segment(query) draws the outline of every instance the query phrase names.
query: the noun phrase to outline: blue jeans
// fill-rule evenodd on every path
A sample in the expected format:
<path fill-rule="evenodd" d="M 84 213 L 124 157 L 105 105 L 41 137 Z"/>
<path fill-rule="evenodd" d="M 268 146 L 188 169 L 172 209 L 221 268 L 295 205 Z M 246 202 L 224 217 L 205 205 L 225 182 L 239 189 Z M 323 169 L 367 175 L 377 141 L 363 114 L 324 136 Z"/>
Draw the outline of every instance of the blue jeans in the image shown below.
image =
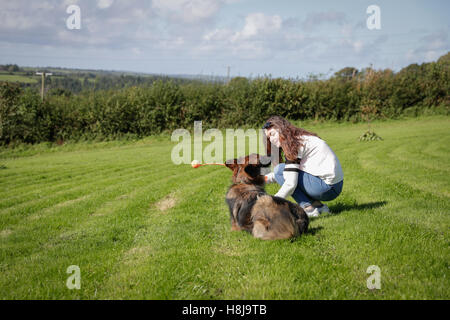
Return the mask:
<path fill-rule="evenodd" d="M 297 186 L 291 197 L 303 208 L 310 206 L 314 200 L 325 201 L 331 201 L 338 197 L 342 191 L 343 185 L 343 181 L 337 183 L 332 185 L 328 185 L 321 179 L 308 173 L 301 171 L 298 176 L 298 181 Z M 284 179 L 283 174 L 285 163 L 281 163 L 274 168 L 275 179 L 281 187 L 284 183 Z"/>

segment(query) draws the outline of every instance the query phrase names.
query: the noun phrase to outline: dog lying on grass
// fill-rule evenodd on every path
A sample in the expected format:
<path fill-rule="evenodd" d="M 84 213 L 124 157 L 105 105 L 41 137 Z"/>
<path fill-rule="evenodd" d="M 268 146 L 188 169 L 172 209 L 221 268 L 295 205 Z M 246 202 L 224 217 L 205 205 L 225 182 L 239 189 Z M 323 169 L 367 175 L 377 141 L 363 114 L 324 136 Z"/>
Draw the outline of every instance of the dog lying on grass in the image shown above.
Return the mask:
<path fill-rule="evenodd" d="M 232 160 L 226 161 L 225 165 L 233 171 L 232 184 L 229 188 L 226 197 L 226 201 L 229 207 L 231 219 L 231 226 L 232 230 L 244 230 L 250 233 L 255 237 L 265 240 L 285 239 L 298 236 L 306 232 L 308 227 L 309 221 L 308 217 L 304 211 L 300 206 L 282 198 L 272 196 L 267 194 L 264 189 L 265 180 L 260 171 L 261 167 L 266 167 L 270 165 L 269 157 L 265 157 L 266 166 L 261 163 L 262 156 L 255 154 Z"/>

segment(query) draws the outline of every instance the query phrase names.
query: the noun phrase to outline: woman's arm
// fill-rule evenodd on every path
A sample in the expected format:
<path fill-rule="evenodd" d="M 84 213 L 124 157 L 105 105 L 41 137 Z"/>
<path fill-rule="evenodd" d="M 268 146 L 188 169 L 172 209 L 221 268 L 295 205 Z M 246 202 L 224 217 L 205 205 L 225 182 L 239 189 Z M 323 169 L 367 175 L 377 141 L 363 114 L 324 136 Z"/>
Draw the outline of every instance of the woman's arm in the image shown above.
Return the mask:
<path fill-rule="evenodd" d="M 300 165 L 297 163 L 287 163 L 283 172 L 284 182 L 282 186 L 279 190 L 275 195 L 275 196 L 283 198 L 286 198 L 290 196 L 295 190 L 297 186 L 298 180 L 298 175 L 300 171 Z"/>

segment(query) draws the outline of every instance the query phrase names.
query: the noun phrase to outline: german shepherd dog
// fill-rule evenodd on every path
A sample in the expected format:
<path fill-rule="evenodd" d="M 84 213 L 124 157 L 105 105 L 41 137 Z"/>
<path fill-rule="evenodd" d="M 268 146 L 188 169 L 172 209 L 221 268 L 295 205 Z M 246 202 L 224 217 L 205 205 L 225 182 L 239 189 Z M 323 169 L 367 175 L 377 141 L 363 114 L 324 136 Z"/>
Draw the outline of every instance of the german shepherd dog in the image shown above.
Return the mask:
<path fill-rule="evenodd" d="M 226 161 L 225 165 L 233 171 L 232 184 L 229 188 L 226 197 L 226 202 L 229 207 L 231 219 L 231 230 L 244 230 L 250 233 L 255 237 L 265 240 L 284 239 L 298 236 L 307 231 L 309 221 L 308 217 L 304 211 L 300 206 L 282 198 L 272 196 L 267 194 L 264 189 L 265 178 L 260 171 L 261 167 L 268 167 L 270 164 L 270 158 L 256 154 L 252 154 L 247 156 L 236 159 Z M 261 163 L 261 159 L 269 163 L 265 165 Z"/>

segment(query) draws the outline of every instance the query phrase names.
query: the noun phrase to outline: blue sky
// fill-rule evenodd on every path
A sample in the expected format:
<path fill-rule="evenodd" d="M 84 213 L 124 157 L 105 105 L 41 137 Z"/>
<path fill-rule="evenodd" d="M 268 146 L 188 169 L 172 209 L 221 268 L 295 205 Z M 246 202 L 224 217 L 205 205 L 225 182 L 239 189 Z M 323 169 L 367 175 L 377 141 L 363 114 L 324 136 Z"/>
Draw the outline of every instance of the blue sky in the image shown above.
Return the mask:
<path fill-rule="evenodd" d="M 450 0 L 390 0 L 291 1 L 222 0 L 44 0 L 36 1 L 14 0 L 0 0 L 0 63 L 15 63 L 26 66 L 53 66 L 113 70 L 125 70 L 149 73 L 182 74 L 226 75 L 228 65 L 231 69 L 231 76 L 246 76 L 271 75 L 275 77 L 303 77 L 311 73 L 329 74 L 347 66 L 362 68 L 372 64 L 375 68 L 390 68 L 396 71 L 409 64 L 433 61 L 450 50 L 449 24 Z M 66 26 L 67 15 L 66 10 L 70 4 L 77 4 L 81 11 L 81 30 L 69 30 Z M 378 5 L 381 11 L 381 30 L 368 30 L 366 23 L 368 16 L 366 10 L 369 5 Z"/>

